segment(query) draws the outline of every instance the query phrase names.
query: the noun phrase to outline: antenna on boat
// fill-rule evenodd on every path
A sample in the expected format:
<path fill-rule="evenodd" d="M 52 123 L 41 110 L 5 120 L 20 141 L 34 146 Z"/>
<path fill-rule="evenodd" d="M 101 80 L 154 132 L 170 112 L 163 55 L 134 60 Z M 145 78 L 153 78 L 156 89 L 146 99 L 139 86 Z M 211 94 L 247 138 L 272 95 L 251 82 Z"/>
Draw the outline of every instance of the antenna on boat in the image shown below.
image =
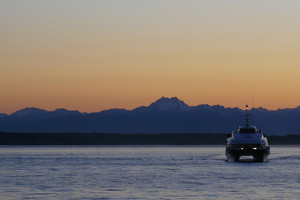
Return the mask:
<path fill-rule="evenodd" d="M 249 124 L 249 118 L 250 114 L 248 114 L 248 109 L 249 111 L 248 105 L 246 105 L 246 109 L 245 122 L 245 126 L 247 126 L 248 128 Z"/>
<path fill-rule="evenodd" d="M 255 123 L 254 118 L 255 115 L 254 114 L 254 107 L 255 109 L 254 102 L 254 91 L 253 94 L 253 103 L 252 112 L 253 112 L 252 116 L 253 114 L 252 119 L 252 125 L 256 124 Z"/>

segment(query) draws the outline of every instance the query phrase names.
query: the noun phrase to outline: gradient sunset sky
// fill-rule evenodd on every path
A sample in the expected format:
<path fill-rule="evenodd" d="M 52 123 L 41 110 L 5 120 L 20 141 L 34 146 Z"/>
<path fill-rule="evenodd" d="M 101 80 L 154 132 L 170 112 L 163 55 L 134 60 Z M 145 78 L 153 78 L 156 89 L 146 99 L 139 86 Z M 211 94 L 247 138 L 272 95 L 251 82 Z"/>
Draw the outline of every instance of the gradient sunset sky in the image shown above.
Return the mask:
<path fill-rule="evenodd" d="M 227 0 L 62 0 L 0 0 L 0 21 L 1 25 L 0 94 L 1 102 L 0 113 L 10 113 L 26 107 L 36 107 L 48 110 L 63 108 L 85 112 L 95 112 L 112 108 L 132 109 L 143 105 L 147 106 L 161 97 L 177 97 L 191 106 L 204 104 L 243 108 L 247 104 L 274 110 L 281 108 L 292 108 L 300 105 L 300 1 L 296 0 Z"/>

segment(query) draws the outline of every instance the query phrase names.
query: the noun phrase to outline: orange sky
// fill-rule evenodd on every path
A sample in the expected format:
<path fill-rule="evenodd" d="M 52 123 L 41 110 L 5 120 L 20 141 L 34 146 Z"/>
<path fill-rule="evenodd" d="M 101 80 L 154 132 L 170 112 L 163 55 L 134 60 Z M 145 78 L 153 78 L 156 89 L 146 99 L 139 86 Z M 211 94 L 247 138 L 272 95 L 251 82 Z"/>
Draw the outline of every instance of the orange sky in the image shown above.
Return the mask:
<path fill-rule="evenodd" d="M 126 1 L 106 0 L 100 1 L 92 0 L 86 1 L 74 0 L 56 1 L 13 0 L 0 2 L 1 23 L 0 96 L 1 100 L 0 113 L 10 113 L 26 107 L 36 107 L 48 110 L 63 108 L 85 112 L 95 112 L 112 108 L 121 108 L 132 109 L 142 105 L 146 106 L 163 96 L 168 97 L 175 96 L 192 106 L 205 104 L 244 108 L 245 104 L 272 109 L 296 107 L 300 105 L 300 98 L 298 94 L 300 67 L 300 42 L 299 38 L 300 32 L 300 1 L 288 1 L 199 1 L 194 0 L 180 1 L 163 0 L 151 1 L 130 0 Z"/>

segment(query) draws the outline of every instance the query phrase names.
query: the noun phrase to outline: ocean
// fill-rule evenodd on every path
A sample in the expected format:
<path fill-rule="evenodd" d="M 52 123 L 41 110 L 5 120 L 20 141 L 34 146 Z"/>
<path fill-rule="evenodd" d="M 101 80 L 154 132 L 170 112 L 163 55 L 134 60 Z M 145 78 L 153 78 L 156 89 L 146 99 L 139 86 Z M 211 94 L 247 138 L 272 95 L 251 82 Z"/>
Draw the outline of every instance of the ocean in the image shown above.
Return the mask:
<path fill-rule="evenodd" d="M 271 146 L 271 153 L 267 162 L 261 163 L 252 162 L 251 157 L 242 157 L 241 162 L 227 162 L 224 154 L 225 150 L 225 146 L 0 146 L 0 175 L 1 181 L 0 189 L 1 199 L 109 199 L 223 199 L 299 199 L 300 193 L 300 146 Z"/>

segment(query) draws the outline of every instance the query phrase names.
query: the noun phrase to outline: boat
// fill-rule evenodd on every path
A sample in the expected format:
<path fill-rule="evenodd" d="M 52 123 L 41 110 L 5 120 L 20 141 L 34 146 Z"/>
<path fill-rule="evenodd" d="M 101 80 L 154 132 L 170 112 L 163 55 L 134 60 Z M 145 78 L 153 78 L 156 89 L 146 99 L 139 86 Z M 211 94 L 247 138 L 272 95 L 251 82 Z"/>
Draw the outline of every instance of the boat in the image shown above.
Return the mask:
<path fill-rule="evenodd" d="M 228 134 L 227 143 L 225 153 L 228 162 L 236 162 L 240 161 L 240 156 L 253 156 L 253 161 L 258 162 L 266 162 L 268 157 L 270 153 L 270 149 L 266 135 L 260 130 L 259 130 L 254 126 L 249 124 L 250 117 L 248 105 L 246 105 L 245 125 L 239 126 L 238 130 L 234 131 L 230 134 Z"/>

